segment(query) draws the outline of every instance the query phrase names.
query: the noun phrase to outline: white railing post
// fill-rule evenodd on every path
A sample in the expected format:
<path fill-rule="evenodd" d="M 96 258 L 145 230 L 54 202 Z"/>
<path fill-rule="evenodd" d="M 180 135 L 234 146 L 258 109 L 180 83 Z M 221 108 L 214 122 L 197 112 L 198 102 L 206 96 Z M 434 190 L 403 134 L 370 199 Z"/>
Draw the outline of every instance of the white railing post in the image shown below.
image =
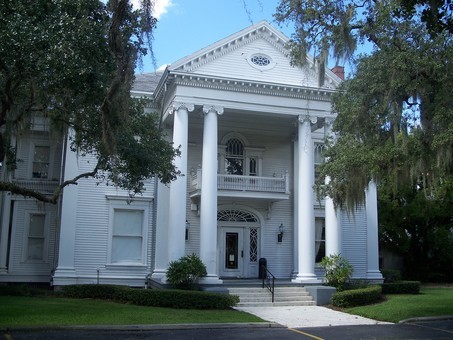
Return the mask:
<path fill-rule="evenodd" d="M 284 179 L 285 181 L 285 193 L 288 194 L 290 193 L 289 182 L 289 174 L 288 170 L 286 170 Z"/>

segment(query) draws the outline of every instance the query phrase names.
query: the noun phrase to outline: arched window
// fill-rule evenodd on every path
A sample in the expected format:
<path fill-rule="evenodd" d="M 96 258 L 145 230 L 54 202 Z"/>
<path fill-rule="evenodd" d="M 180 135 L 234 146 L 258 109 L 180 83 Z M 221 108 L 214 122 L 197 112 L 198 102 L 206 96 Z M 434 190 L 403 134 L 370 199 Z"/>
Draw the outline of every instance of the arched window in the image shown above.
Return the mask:
<path fill-rule="evenodd" d="M 235 138 L 230 138 L 226 144 L 225 163 L 225 173 L 233 175 L 244 175 L 244 170 L 243 168 L 244 164 L 244 148 L 243 144 L 239 139 Z"/>
<path fill-rule="evenodd" d="M 236 210 L 220 210 L 217 214 L 217 219 L 218 221 L 239 222 L 259 222 L 258 218 L 254 215 L 248 212 Z"/>

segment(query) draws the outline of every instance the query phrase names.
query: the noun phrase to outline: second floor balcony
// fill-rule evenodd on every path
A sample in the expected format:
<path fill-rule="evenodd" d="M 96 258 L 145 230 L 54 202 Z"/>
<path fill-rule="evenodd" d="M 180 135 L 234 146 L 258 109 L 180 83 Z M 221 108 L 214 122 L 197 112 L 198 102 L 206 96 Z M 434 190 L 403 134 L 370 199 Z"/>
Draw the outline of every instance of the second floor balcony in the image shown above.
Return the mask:
<path fill-rule="evenodd" d="M 276 200 L 284 200 L 288 199 L 290 194 L 289 185 L 289 176 L 287 172 L 285 174 L 279 177 L 244 176 L 240 175 L 217 174 L 217 181 L 218 197 L 242 198 Z M 202 182 L 202 169 L 197 170 L 192 172 L 190 179 L 190 197 L 195 200 L 201 196 Z"/>
<path fill-rule="evenodd" d="M 58 186 L 60 184 L 59 181 L 55 180 L 48 180 L 28 179 L 13 179 L 12 182 L 17 185 L 24 188 L 38 192 L 39 192 L 45 195 L 47 194 L 49 195 L 53 194 L 55 190 Z"/>

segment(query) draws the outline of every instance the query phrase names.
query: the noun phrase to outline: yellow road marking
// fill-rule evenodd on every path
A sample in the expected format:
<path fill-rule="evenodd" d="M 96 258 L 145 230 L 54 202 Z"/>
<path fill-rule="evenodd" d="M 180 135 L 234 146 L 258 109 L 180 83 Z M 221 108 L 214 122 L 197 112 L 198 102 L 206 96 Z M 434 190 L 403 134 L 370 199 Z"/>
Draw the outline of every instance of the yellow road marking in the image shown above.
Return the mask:
<path fill-rule="evenodd" d="M 301 334 L 313 339 L 320 340 L 324 340 L 324 339 L 308 333 L 306 333 L 302 331 L 296 329 L 290 328 L 287 329 L 297 333 Z"/>

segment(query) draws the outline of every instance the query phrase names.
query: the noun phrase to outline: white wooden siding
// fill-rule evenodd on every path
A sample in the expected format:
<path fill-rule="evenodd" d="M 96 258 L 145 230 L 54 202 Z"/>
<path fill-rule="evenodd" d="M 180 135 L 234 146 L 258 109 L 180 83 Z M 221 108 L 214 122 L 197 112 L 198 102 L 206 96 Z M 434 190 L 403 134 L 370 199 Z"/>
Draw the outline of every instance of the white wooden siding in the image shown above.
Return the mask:
<path fill-rule="evenodd" d="M 347 211 L 342 213 L 342 237 L 343 241 L 342 250 L 342 254 L 354 267 L 353 277 L 365 278 L 368 266 L 367 253 L 367 228 L 365 208 L 361 207 L 353 212 L 355 213 L 348 215 Z"/>
<path fill-rule="evenodd" d="M 32 199 L 20 199 L 13 202 L 14 206 L 12 220 L 11 243 L 8 271 L 8 275 L 15 277 L 15 281 L 19 281 L 26 282 L 31 281 L 50 282 L 51 273 L 55 266 L 56 217 L 57 207 L 55 205 L 39 203 Z M 28 224 L 27 219 L 31 213 L 46 214 L 45 238 L 46 244 L 43 260 L 29 260 L 26 258 L 28 245 L 27 240 L 28 233 L 26 229 Z"/>
<path fill-rule="evenodd" d="M 109 219 L 111 201 L 106 196 L 124 198 L 118 202 L 126 202 L 127 192 L 116 188 L 103 182 L 96 184 L 96 179 L 81 179 L 78 188 L 78 200 L 76 204 L 77 209 L 76 230 L 76 242 L 74 260 L 79 283 L 95 283 L 97 279 L 97 272 L 99 268 L 99 279 L 101 283 L 120 283 L 134 285 L 143 285 L 146 275 L 152 271 L 151 262 L 153 230 L 153 208 L 154 180 L 148 181 L 145 186 L 146 190 L 140 198 L 147 197 L 149 205 L 148 215 L 144 216 L 146 220 L 147 232 L 145 243 L 146 250 L 145 255 L 146 265 L 137 267 L 131 266 L 121 266 L 109 265 L 110 260 L 108 259 L 109 233 L 111 221 Z M 95 163 L 95 157 L 88 156 L 79 158 L 79 171 L 82 172 L 91 170 Z M 133 200 L 131 206 L 135 205 Z"/>

